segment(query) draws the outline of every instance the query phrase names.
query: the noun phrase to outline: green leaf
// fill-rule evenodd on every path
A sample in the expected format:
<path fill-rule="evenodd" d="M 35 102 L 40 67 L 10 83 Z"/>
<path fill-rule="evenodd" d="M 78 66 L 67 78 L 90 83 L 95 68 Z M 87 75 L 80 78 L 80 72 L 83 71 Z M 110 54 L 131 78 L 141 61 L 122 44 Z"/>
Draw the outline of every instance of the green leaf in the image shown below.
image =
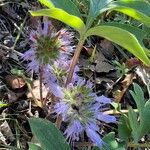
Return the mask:
<path fill-rule="evenodd" d="M 48 7 L 49 8 L 50 8 L 54 7 L 53 3 L 51 1 L 47 0 L 39 0 L 41 4 L 42 4 Z"/>
<path fill-rule="evenodd" d="M 142 47 L 144 51 L 148 58 L 149 57 L 150 59 L 150 50 L 149 50 L 145 47 L 143 43 L 143 39 L 147 36 L 148 32 L 146 32 L 146 31 L 130 25 L 128 24 L 113 23 L 104 23 L 101 25 L 108 25 L 118 27 L 123 29 L 131 33 L 135 36 Z"/>
<path fill-rule="evenodd" d="M 126 116 L 122 115 L 120 118 L 119 122 L 118 129 L 119 138 L 127 142 L 128 142 L 129 139 L 131 135 L 131 128 L 130 127 L 128 118 Z"/>
<path fill-rule="evenodd" d="M 111 104 L 115 110 L 120 110 L 120 106 L 121 106 L 119 103 L 115 102 L 111 102 Z"/>
<path fill-rule="evenodd" d="M 150 109 L 150 100 L 148 100 L 145 104 L 144 93 L 145 92 L 143 92 L 141 87 L 138 84 L 134 83 L 134 91 L 130 91 L 130 92 L 136 103 L 137 107 L 138 111 L 139 109 L 140 126 L 138 129 L 139 129 L 138 134 L 138 140 L 140 140 L 149 130 L 150 132 L 150 123 L 149 119 Z"/>
<path fill-rule="evenodd" d="M 64 1 L 60 0 L 39 0 L 40 2 L 49 8 L 52 8 L 54 6 L 57 8 L 63 9 L 65 11 L 72 15 L 73 15 L 77 16 L 81 18 L 81 15 L 78 8 L 77 7 L 71 0 L 62 0 Z"/>
<path fill-rule="evenodd" d="M 129 51 L 143 62 L 149 66 L 150 66 L 150 60 L 145 53 L 145 52 L 140 44 L 137 39 L 135 35 L 129 32 L 128 31 L 117 26 L 105 25 L 99 25 L 101 26 L 94 27 L 88 30 L 85 37 L 92 36 L 90 35 L 95 35 L 103 37 L 123 47 Z"/>
<path fill-rule="evenodd" d="M 25 72 L 22 70 L 15 68 L 14 68 L 10 70 L 12 74 L 19 76 L 24 76 Z"/>
<path fill-rule="evenodd" d="M 132 131 L 132 135 L 135 143 L 138 143 L 139 137 L 139 132 L 140 126 L 137 120 L 137 115 L 131 107 L 129 107 L 129 110 L 128 115 L 130 124 Z"/>
<path fill-rule="evenodd" d="M 143 48 L 147 56 L 150 58 L 150 50 L 144 47 Z"/>
<path fill-rule="evenodd" d="M 121 12 L 127 15 L 132 17 L 137 20 L 143 23 L 147 26 L 150 27 L 150 4 L 148 2 L 141 0 L 121 0 L 113 2 L 110 6 L 109 5 L 110 9 L 111 9 Z"/>
<path fill-rule="evenodd" d="M 150 131 L 150 123 L 149 119 L 150 115 L 150 100 L 148 100 L 145 104 L 144 109 L 142 113 L 142 115 L 140 119 L 140 128 L 139 139 L 141 139 L 146 133 Z"/>
<path fill-rule="evenodd" d="M 121 143 L 118 143 L 115 138 L 115 133 L 114 132 L 110 132 L 110 133 L 106 135 L 103 139 L 104 143 L 102 148 L 95 147 L 91 150 L 126 150 L 125 147 L 125 145 Z"/>
<path fill-rule="evenodd" d="M 140 117 L 141 117 L 142 113 L 142 112 L 144 108 L 145 103 L 144 94 L 141 88 L 138 84 L 134 83 L 133 85 L 134 87 L 134 91 L 135 92 L 131 91 L 130 92 L 136 103 L 137 107 L 138 108 Z"/>
<path fill-rule="evenodd" d="M 143 30 L 138 28 L 139 27 L 135 27 L 129 24 L 124 24 L 112 22 L 111 23 L 107 22 L 109 23 L 104 23 L 101 25 L 106 25 L 113 26 L 123 29 L 135 35 L 139 42 L 140 40 L 140 42 L 144 40 L 143 39 L 147 36 L 147 32 Z"/>
<path fill-rule="evenodd" d="M 30 143 L 28 143 L 29 147 L 29 150 L 43 150 L 41 147 L 33 143 L 28 142 Z"/>
<path fill-rule="evenodd" d="M 69 146 L 66 142 L 63 136 L 59 130 L 49 121 L 45 119 L 36 118 L 32 118 L 30 119 L 29 120 L 29 124 L 30 122 L 31 129 L 33 133 L 41 144 L 42 149 L 47 150 L 71 150 Z"/>
<path fill-rule="evenodd" d="M 100 14 L 108 10 L 107 5 L 113 0 L 90 0 L 90 8 L 89 13 L 87 19 L 87 26 L 90 27 L 96 17 Z"/>
<path fill-rule="evenodd" d="M 29 12 L 33 15 L 31 16 L 47 16 L 58 20 L 72 27 L 78 31 L 80 34 L 83 30 L 84 32 L 85 26 L 83 22 L 79 17 L 72 15 L 69 14 L 63 10 L 58 8 L 52 8 L 50 9 L 43 9 L 35 11 L 31 11 Z"/>

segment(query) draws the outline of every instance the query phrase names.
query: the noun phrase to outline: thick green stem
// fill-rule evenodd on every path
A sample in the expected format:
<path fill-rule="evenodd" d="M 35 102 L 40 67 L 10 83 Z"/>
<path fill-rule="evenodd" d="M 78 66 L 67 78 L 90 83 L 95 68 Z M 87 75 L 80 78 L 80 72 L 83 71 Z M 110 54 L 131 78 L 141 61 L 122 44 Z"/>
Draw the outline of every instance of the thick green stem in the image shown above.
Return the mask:
<path fill-rule="evenodd" d="M 71 63 L 69 72 L 65 86 L 66 86 L 71 82 L 74 70 L 79 58 L 80 54 L 81 51 L 85 40 L 83 39 L 81 40 L 80 40 L 76 48 L 75 53 L 73 57 L 72 63 Z"/>

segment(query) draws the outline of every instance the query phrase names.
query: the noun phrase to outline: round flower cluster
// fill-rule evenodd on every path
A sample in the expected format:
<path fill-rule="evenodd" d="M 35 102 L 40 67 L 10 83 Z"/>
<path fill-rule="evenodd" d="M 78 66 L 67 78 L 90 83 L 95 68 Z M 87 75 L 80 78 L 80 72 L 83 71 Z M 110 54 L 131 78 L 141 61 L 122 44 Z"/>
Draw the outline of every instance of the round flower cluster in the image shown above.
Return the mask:
<path fill-rule="evenodd" d="M 41 70 L 42 72 L 42 80 L 44 84 L 48 87 L 55 96 L 61 97 L 62 94 L 60 89 L 58 77 L 63 76 L 65 81 L 66 79 L 66 73 L 69 68 L 70 61 L 69 59 L 70 57 L 70 53 L 73 52 L 74 48 L 71 44 L 73 36 L 65 29 L 59 30 L 61 31 L 56 32 L 50 21 L 47 21 L 43 23 L 43 29 L 41 25 L 39 25 L 37 30 L 32 32 L 30 35 L 30 40 L 32 41 L 31 48 L 27 51 L 25 52 L 23 56 L 23 60 L 28 61 L 27 70 L 29 73 L 33 72 L 38 74 Z"/>
<path fill-rule="evenodd" d="M 60 98 L 59 103 L 58 101 L 54 107 L 54 112 L 62 116 L 63 120 L 64 121 L 69 123 L 68 127 L 65 131 L 64 133 L 70 141 L 78 141 L 80 136 L 84 131 L 91 140 L 93 142 L 98 146 L 101 147 L 102 145 L 102 140 L 99 133 L 99 127 L 97 124 L 98 120 L 103 121 L 107 123 L 115 123 L 117 119 L 113 116 L 107 115 L 103 113 L 103 108 L 106 104 L 110 104 L 111 100 L 108 98 L 104 96 L 98 96 L 94 93 L 92 91 L 92 86 L 93 86 L 91 82 L 86 82 L 80 78 L 79 78 L 77 82 L 78 83 L 71 83 L 66 87 L 68 88 L 63 89 L 63 98 Z"/>
<path fill-rule="evenodd" d="M 72 82 L 65 87 L 64 88 L 64 83 L 65 83 L 68 70 L 71 63 L 70 57 L 70 53 L 73 52 L 74 48 L 71 44 L 73 37 L 68 31 L 64 29 L 57 32 L 54 29 L 51 23 L 47 21 L 43 23 L 43 29 L 40 25 L 37 30 L 32 32 L 30 36 L 30 40 L 32 41 L 31 47 L 28 51 L 24 53 L 23 60 L 28 61 L 27 70 L 28 72 L 32 72 L 40 74 L 42 70 L 42 81 L 49 89 L 58 99 L 58 100 L 54 106 L 54 112 L 62 116 L 63 121 L 68 123 L 68 126 L 64 133 L 69 141 L 79 141 L 80 137 L 82 133 L 86 132 L 86 134 L 91 140 L 95 144 L 100 147 L 103 143 L 99 132 L 99 127 L 97 123 L 99 121 L 103 121 L 107 123 L 113 123 L 117 121 L 114 116 L 107 115 L 103 113 L 103 109 L 106 105 L 111 103 L 110 99 L 103 96 L 98 96 L 94 93 L 92 89 L 93 85 L 91 82 L 87 81 L 87 82 L 79 77 L 76 73 L 80 68 L 76 67 L 73 76 Z"/>

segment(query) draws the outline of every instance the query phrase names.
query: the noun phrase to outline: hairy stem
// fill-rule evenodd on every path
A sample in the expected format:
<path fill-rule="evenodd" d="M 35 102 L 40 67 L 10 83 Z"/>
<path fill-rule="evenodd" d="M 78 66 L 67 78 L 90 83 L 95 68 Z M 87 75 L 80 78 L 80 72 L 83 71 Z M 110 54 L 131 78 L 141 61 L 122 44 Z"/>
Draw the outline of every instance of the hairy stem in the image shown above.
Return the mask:
<path fill-rule="evenodd" d="M 71 82 L 74 70 L 79 58 L 80 54 L 81 51 L 85 40 L 80 40 L 76 48 L 74 56 L 73 55 L 72 63 L 71 63 L 69 72 L 65 86 L 66 86 Z"/>
<path fill-rule="evenodd" d="M 40 66 L 39 70 L 40 82 L 39 80 L 40 84 L 40 100 L 43 104 L 43 97 L 42 84 L 43 70 L 43 66 Z"/>

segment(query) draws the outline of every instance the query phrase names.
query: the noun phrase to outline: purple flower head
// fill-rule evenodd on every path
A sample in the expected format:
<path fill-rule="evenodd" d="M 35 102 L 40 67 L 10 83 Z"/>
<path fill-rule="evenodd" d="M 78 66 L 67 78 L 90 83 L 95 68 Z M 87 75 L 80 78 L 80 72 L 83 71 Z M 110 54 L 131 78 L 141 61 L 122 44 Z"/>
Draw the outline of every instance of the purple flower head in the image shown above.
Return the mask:
<path fill-rule="evenodd" d="M 55 30 L 50 21 L 45 21 L 43 24 L 43 29 L 40 23 L 36 31 L 32 31 L 30 35 L 30 40 L 32 41 L 31 45 L 31 49 L 30 49 L 24 54 L 23 59 L 29 61 L 34 61 L 36 58 L 36 61 L 39 61 L 39 64 L 42 65 L 48 64 L 52 64 L 59 59 L 65 60 L 64 59 L 68 58 L 68 53 L 72 52 L 73 48 L 71 45 L 73 35 L 67 31 L 68 30 L 63 29 L 57 32 Z M 34 72 L 34 67 L 33 70 Z"/>
<path fill-rule="evenodd" d="M 63 97 L 63 93 L 60 86 L 59 86 L 57 78 L 53 72 L 51 66 L 49 65 L 45 65 L 43 68 L 43 82 L 47 88 L 49 88 L 50 91 L 57 97 L 63 98 L 61 97 Z"/>
<path fill-rule="evenodd" d="M 103 113 L 103 108 L 104 108 L 106 104 L 110 104 L 111 100 L 110 99 L 105 97 L 106 96 L 100 96 L 98 97 L 92 90 L 93 85 L 90 81 L 86 82 L 86 81 L 80 78 L 79 78 L 77 82 L 71 83 L 65 88 L 63 90 L 64 95 L 63 96 L 57 104 L 56 102 L 56 107 L 54 107 L 54 112 L 55 112 L 63 116 L 63 121 L 68 122 L 70 122 L 68 127 L 65 132 L 66 136 L 71 140 L 74 141 L 74 140 L 78 141 L 81 133 L 82 131 L 86 132 L 87 135 L 93 143 L 100 147 L 102 144 L 102 140 L 99 134 L 99 126 L 97 125 L 97 121 L 103 121 L 107 123 L 113 122 L 113 124 L 116 120 L 114 116 L 107 115 Z M 74 123 L 78 121 L 78 125 L 80 125 L 80 130 L 78 129 L 76 124 Z M 59 104 L 60 106 L 61 102 L 63 105 L 61 110 L 61 106 L 59 110 L 58 105 Z"/>
<path fill-rule="evenodd" d="M 55 31 L 54 27 L 50 21 L 45 21 L 43 24 L 43 28 L 41 24 L 39 24 L 37 29 L 36 31 L 32 31 L 30 35 L 31 44 L 31 48 L 29 50 L 25 52 L 23 56 L 23 60 L 28 62 L 27 69 L 28 72 L 31 73 L 33 72 L 38 74 L 42 72 L 42 76 L 43 82 L 50 90 L 56 97 L 63 97 L 63 94 L 59 85 L 60 83 L 60 85 L 65 84 L 60 82 L 59 78 L 63 78 L 65 77 L 66 78 L 70 63 L 69 56 L 68 54 L 73 51 L 74 48 L 70 45 L 72 41 L 73 35 L 66 30 L 64 29 L 57 32 Z M 66 80 L 65 78 L 63 82 Z"/>
<path fill-rule="evenodd" d="M 56 61 L 55 61 L 53 65 L 51 65 L 52 69 L 58 80 L 59 84 L 59 85 L 63 86 L 67 79 L 67 75 L 69 71 L 71 62 L 70 60 L 64 60 L 60 59 Z M 79 67 L 77 66 L 76 65 L 73 75 L 72 82 L 76 81 L 76 78 L 78 78 L 77 73 L 79 71 Z"/>

